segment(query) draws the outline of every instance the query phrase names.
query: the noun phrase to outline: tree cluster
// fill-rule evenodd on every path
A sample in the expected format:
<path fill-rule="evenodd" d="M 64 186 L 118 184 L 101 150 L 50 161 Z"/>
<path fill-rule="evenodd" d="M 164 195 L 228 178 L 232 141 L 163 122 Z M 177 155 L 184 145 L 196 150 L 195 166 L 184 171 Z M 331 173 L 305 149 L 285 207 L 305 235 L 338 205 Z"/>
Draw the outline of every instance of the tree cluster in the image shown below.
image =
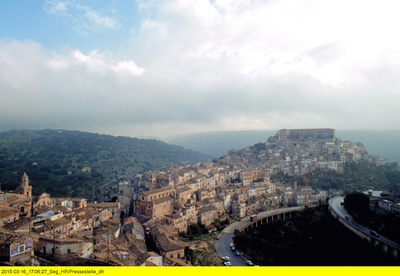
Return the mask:
<path fill-rule="evenodd" d="M 115 191 L 115 186 L 119 180 L 131 179 L 137 174 L 173 163 L 188 162 L 193 163 L 212 160 L 209 156 L 156 140 L 120 137 L 75 131 L 55 130 L 13 130 L 0 133 L 0 181 L 2 190 L 14 190 L 19 184 L 21 175 L 26 172 L 30 179 L 30 183 L 33 187 L 33 194 L 38 195 L 45 191 L 56 197 L 85 197 L 100 196 L 100 193 L 112 195 Z M 83 167 L 90 167 L 91 172 L 82 172 Z M 109 185 L 112 180 L 114 185 Z"/>

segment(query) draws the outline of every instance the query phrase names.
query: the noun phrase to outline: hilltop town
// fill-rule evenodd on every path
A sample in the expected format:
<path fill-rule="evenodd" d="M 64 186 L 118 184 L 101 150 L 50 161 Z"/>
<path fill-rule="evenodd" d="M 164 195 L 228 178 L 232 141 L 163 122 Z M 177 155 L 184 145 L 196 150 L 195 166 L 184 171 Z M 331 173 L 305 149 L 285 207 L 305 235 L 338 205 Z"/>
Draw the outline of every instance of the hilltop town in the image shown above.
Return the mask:
<path fill-rule="evenodd" d="M 120 182 L 114 202 L 89 202 L 84 198 L 55 198 L 47 193 L 32 197 L 32 188 L 27 173 L 22 176 L 20 185 L 15 192 L 1 192 L 0 201 L 1 226 L 0 243 L 2 249 L 0 259 L 3 263 L 35 265 L 55 263 L 61 265 L 71 264 L 78 265 L 119 265 L 136 266 L 191 265 L 185 255 L 185 248 L 194 248 L 200 244 L 179 241 L 179 233 L 185 233 L 192 224 L 202 225 L 210 232 L 217 231 L 223 221 L 237 220 L 257 212 L 289 206 L 315 206 L 325 203 L 330 194 L 338 192 L 313 188 L 296 182 L 284 183 L 273 181 L 272 176 L 278 173 L 289 176 L 300 176 L 320 170 L 331 170 L 342 174 L 345 162 L 357 162 L 365 159 L 378 166 L 387 163 L 385 159 L 367 154 L 364 144 L 341 140 L 335 137 L 335 129 L 300 129 L 292 130 L 282 129 L 264 143 L 260 143 L 240 150 L 232 150 L 225 156 L 212 162 L 202 162 L 195 164 L 182 163 L 173 164 L 137 175 L 132 179 Z M 148 240 L 153 242 L 156 250 L 149 250 Z"/>

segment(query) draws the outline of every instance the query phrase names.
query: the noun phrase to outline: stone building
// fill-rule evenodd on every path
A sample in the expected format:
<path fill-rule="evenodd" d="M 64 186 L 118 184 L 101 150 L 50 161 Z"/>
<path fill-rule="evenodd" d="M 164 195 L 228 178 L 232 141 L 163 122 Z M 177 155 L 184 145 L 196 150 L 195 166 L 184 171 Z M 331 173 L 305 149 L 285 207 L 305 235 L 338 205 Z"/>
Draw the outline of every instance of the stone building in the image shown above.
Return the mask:
<path fill-rule="evenodd" d="M 198 210 L 197 210 L 195 205 L 187 204 L 182 207 L 182 209 L 183 216 L 184 216 L 186 220 L 188 225 L 198 223 Z"/>
<path fill-rule="evenodd" d="M 54 258 L 60 261 L 63 258 L 74 257 L 89 258 L 93 252 L 93 242 L 88 240 L 72 238 L 65 239 L 61 238 L 55 238 L 57 239 L 41 237 L 39 239 L 39 244 L 41 248 L 40 252 L 45 256 L 53 256 L 53 251 L 55 255 Z"/>
<path fill-rule="evenodd" d="M 209 207 L 204 207 L 199 209 L 199 224 L 202 224 L 207 227 L 208 226 L 212 224 L 218 217 L 218 211 L 215 207 L 211 206 L 207 206 Z"/>
<path fill-rule="evenodd" d="M 8 212 L 7 215 L 8 219 L 19 219 L 32 216 L 32 186 L 29 185 L 29 179 L 25 172 L 21 179 L 21 184 L 17 189 L 15 193 L 2 192 L 0 189 L 0 210 L 14 211 L 18 211 L 18 216 L 15 215 L 15 212 Z M 1 223 L 8 223 L 8 220 L 3 220 L 2 218 Z"/>
<path fill-rule="evenodd" d="M 168 187 L 163 187 L 165 188 L 156 189 L 149 191 L 143 192 L 139 194 L 138 199 L 140 201 L 149 201 L 165 197 L 170 196 L 174 196 L 176 192 L 174 188 Z"/>
<path fill-rule="evenodd" d="M 182 205 L 188 203 L 188 202 L 190 199 L 192 194 L 192 190 L 188 187 L 181 187 L 177 189 L 176 190 L 177 197 L 178 199 L 180 204 Z"/>
<path fill-rule="evenodd" d="M 197 191 L 197 199 L 200 201 L 207 199 L 215 198 L 216 197 L 216 193 L 215 189 L 202 189 Z"/>
<path fill-rule="evenodd" d="M 32 259 L 30 258 L 34 255 L 33 248 L 33 241 L 32 237 L 14 233 L 2 228 L 0 231 L 0 261 L 5 264 L 14 265 L 18 262 L 23 263 L 30 265 Z"/>
<path fill-rule="evenodd" d="M 157 189 L 150 191 L 140 193 L 136 202 L 136 215 L 146 216 L 151 218 L 155 222 L 159 221 L 163 221 L 165 215 L 169 216 L 173 214 L 174 206 L 174 198 L 176 194 L 175 189 L 168 187 Z"/>
<path fill-rule="evenodd" d="M 124 195 L 122 196 L 124 196 L 133 198 L 134 194 L 132 188 L 132 186 L 127 182 L 129 181 L 120 181 L 118 185 L 118 196 Z"/>
<path fill-rule="evenodd" d="M 152 228 L 151 232 L 153 239 L 155 242 L 156 246 L 159 250 L 161 256 L 166 258 L 173 259 L 179 259 L 184 260 L 185 258 L 185 247 L 178 244 L 174 241 L 169 239 L 168 236 L 165 231 L 164 231 L 162 226 L 157 226 Z"/>
<path fill-rule="evenodd" d="M 100 210 L 101 211 L 107 210 L 109 215 L 110 214 L 113 217 L 120 217 L 120 202 L 103 202 L 99 203 L 96 202 L 89 204 L 86 206 L 89 207 Z M 105 220 L 107 219 L 102 219 Z"/>
<path fill-rule="evenodd" d="M 187 232 L 188 225 L 188 221 L 185 216 L 181 216 L 181 214 L 175 214 L 168 216 L 170 215 L 165 216 L 165 218 L 168 224 L 172 225 L 174 228 L 180 232 Z"/>
<path fill-rule="evenodd" d="M 279 142 L 280 141 L 299 141 L 314 140 L 335 141 L 335 131 L 334 129 L 326 128 L 322 128 L 320 129 L 282 129 L 278 131 Z"/>
<path fill-rule="evenodd" d="M 0 226 L 3 226 L 9 223 L 12 223 L 18 220 L 19 220 L 19 211 L 7 206 L 2 206 L 0 212 Z"/>
<path fill-rule="evenodd" d="M 32 205 L 34 214 L 37 214 L 38 210 L 43 206 L 51 206 L 53 202 L 50 197 L 51 196 L 47 193 L 43 193 L 42 195 L 38 196 L 33 196 L 32 199 L 33 203 Z"/>
<path fill-rule="evenodd" d="M 240 180 L 243 184 L 243 185 L 247 185 L 251 183 L 259 177 L 259 172 L 256 170 L 247 170 L 249 171 L 244 171 L 240 172 L 239 176 Z"/>

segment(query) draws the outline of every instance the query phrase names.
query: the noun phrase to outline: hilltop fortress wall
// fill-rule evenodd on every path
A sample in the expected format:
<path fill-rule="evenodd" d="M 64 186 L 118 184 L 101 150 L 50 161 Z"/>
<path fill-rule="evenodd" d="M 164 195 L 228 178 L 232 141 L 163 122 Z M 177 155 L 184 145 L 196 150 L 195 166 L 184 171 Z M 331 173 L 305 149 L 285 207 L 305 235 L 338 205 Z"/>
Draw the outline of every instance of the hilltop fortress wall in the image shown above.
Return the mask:
<path fill-rule="evenodd" d="M 322 128 L 318 129 L 282 129 L 278 131 L 278 137 L 279 141 L 297 141 L 318 140 L 331 141 L 335 141 L 335 131 L 334 129 L 326 128 Z"/>

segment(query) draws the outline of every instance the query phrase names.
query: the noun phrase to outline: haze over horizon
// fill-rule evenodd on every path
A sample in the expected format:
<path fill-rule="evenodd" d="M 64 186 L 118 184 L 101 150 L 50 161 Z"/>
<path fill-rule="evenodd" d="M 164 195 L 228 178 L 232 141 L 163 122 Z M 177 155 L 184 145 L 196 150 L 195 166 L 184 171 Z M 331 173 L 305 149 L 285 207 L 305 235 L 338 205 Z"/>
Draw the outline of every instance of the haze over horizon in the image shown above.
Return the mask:
<path fill-rule="evenodd" d="M 2 2 L 0 6 L 0 23 L 3 27 L 0 32 L 0 131 L 11 129 L 57 129 L 76 130 L 131 137 L 167 137 L 189 133 L 246 130 L 273 130 L 288 128 L 384 129 L 399 129 L 400 73 L 400 38 L 396 35 L 400 20 L 397 15 L 398 1 L 304 1 L 284 0 L 278 1 L 236 0 L 160 1 L 52 0 L 34 1 L 23 0 Z"/>

